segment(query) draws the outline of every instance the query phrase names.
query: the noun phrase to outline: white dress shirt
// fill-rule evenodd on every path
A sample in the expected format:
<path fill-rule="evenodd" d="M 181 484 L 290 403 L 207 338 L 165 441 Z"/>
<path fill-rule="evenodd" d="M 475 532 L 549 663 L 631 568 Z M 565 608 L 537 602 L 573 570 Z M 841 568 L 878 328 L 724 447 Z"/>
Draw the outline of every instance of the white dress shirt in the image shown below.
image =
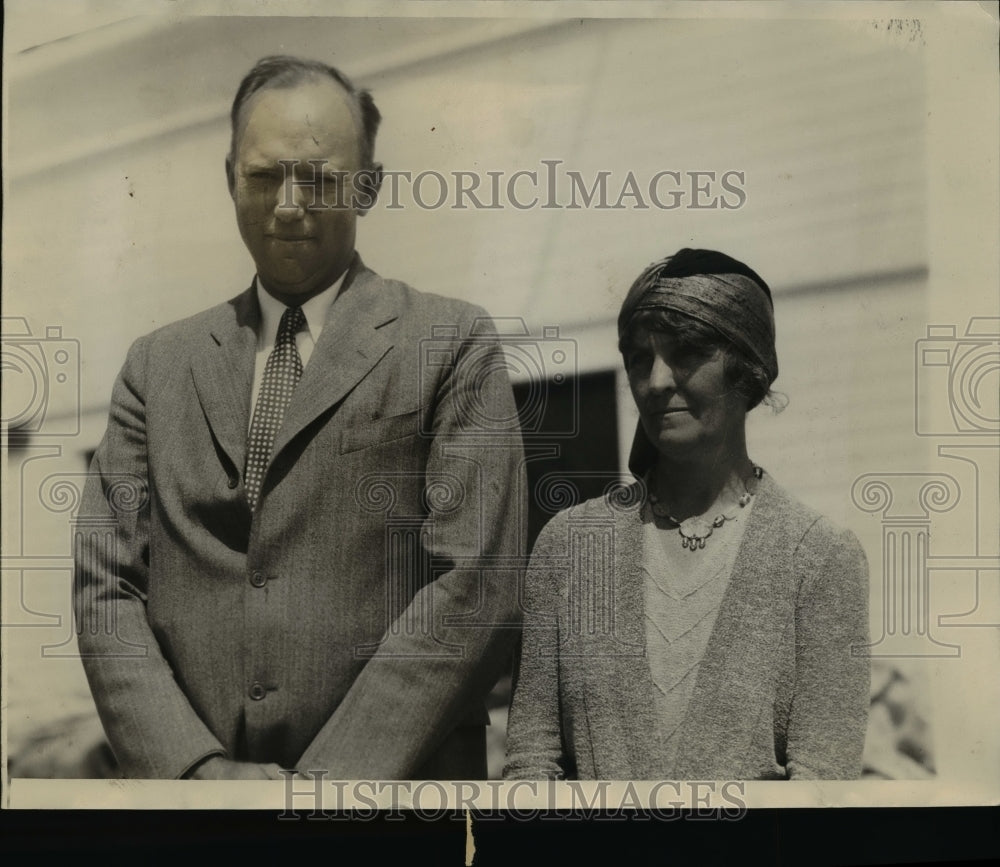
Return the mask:
<path fill-rule="evenodd" d="M 261 326 L 258 335 L 253 384 L 251 412 L 251 422 L 258 397 L 267 360 L 273 350 L 281 317 L 287 308 L 284 304 L 273 297 L 255 280 L 256 290 L 261 312 Z M 301 304 L 307 327 L 296 334 L 296 344 L 304 370 L 323 329 L 329 308 L 339 293 L 346 271 L 330 287 Z"/>

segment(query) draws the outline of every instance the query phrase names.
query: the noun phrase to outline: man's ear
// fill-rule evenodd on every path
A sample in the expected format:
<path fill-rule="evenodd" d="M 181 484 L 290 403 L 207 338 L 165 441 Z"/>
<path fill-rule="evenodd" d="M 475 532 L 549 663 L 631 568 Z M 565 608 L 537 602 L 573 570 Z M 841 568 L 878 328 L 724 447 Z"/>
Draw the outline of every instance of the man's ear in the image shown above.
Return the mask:
<path fill-rule="evenodd" d="M 225 166 L 228 188 L 231 197 L 235 199 L 235 179 L 234 168 L 231 156 L 227 156 L 225 160 Z"/>
<path fill-rule="evenodd" d="M 359 171 L 356 176 L 356 181 L 354 185 L 354 208 L 358 216 L 363 216 L 375 205 L 383 178 L 383 167 L 381 163 L 373 163 L 370 168 Z"/>

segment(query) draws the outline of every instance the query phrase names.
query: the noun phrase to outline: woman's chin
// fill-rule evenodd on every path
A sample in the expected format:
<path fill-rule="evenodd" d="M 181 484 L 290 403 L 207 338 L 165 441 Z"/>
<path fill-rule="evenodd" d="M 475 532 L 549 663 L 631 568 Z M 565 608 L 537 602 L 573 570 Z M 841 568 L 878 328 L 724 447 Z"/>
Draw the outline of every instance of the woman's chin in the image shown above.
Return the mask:
<path fill-rule="evenodd" d="M 657 452 L 665 457 L 676 457 L 690 454 L 697 451 L 702 445 L 699 439 L 675 430 L 661 432 L 652 440 Z"/>

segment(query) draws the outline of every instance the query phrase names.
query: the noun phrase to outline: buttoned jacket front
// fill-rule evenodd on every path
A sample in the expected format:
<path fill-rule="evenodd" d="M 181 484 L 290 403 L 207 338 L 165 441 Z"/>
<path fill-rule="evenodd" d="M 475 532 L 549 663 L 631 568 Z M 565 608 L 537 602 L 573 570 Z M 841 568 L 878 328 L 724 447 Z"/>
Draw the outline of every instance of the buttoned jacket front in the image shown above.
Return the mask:
<path fill-rule="evenodd" d="M 126 775 L 176 778 L 212 752 L 347 778 L 409 778 L 435 766 L 462 777 L 481 767 L 482 755 L 456 755 L 455 732 L 488 721 L 483 700 L 502 667 L 517 626 L 517 560 L 523 535 L 523 456 L 512 395 L 492 323 L 479 307 L 424 293 L 376 275 L 355 258 L 279 429 L 257 510 L 251 515 L 243 480 L 259 307 L 253 289 L 219 306 L 136 341 L 114 388 L 109 428 L 95 456 L 80 512 L 77 552 L 76 600 L 83 660 L 106 732 Z"/>

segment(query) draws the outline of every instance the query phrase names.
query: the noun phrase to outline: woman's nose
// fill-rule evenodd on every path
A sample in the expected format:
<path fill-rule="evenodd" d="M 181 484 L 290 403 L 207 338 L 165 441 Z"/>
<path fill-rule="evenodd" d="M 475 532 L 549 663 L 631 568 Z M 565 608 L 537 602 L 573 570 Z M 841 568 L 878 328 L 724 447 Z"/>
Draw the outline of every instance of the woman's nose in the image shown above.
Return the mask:
<path fill-rule="evenodd" d="M 672 366 L 657 353 L 653 358 L 650 370 L 649 379 L 649 386 L 651 390 L 661 391 L 675 388 L 676 384 L 676 378 Z"/>

